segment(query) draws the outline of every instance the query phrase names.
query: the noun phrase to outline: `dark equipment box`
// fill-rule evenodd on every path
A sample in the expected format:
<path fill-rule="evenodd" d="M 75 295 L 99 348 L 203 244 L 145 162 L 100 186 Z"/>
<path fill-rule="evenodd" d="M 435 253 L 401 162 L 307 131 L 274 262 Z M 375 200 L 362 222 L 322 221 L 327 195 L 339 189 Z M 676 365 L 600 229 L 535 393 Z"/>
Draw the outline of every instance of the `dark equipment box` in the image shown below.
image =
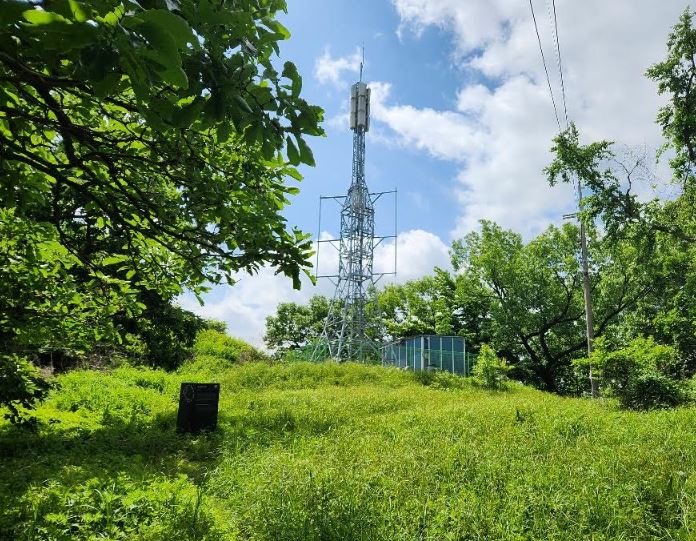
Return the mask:
<path fill-rule="evenodd" d="M 177 431 L 196 434 L 203 430 L 215 430 L 217 425 L 219 395 L 220 385 L 216 383 L 181 383 L 177 422 Z"/>

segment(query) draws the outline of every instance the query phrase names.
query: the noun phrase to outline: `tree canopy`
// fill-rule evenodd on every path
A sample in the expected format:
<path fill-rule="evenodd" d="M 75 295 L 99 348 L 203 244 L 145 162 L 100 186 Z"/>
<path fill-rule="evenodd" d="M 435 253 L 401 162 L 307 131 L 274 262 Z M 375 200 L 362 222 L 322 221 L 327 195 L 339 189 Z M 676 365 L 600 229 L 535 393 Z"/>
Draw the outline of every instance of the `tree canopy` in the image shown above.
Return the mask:
<path fill-rule="evenodd" d="M 155 364 L 173 365 L 182 353 L 170 344 L 189 343 L 201 322 L 172 304 L 186 288 L 199 295 L 211 283 L 232 282 L 236 271 L 255 271 L 265 264 L 288 276 L 298 288 L 302 272 L 309 274 L 310 236 L 288 226 L 282 212 L 301 177 L 295 166 L 315 163 L 306 137 L 322 135 L 322 110 L 301 98 L 302 79 L 293 62 L 280 60 L 279 43 L 291 35 L 275 16 L 287 7 L 283 0 L 242 0 L 232 3 L 203 0 L 38 0 L 0 0 L 0 271 L 3 275 L 0 321 L 0 339 L 5 349 L 32 356 L 55 348 L 86 352 L 96 344 L 143 339 Z"/>
<path fill-rule="evenodd" d="M 293 64 L 287 61 L 279 72 L 271 58 L 289 32 L 272 16 L 286 5 L 278 0 L 251 0 L 229 4 L 209 1 L 127 2 L 91 2 L 63 1 L 31 3 L 3 0 L 0 19 L 0 167 L 3 177 L 0 204 L 15 208 L 17 215 L 53 225 L 61 243 L 87 267 L 112 275 L 122 269 L 146 287 L 181 289 L 230 278 L 232 271 L 254 270 L 266 262 L 298 281 L 311 245 L 303 233 L 287 231 L 279 212 L 297 188 L 285 184 L 287 176 L 300 177 L 290 164 L 314 163 L 304 136 L 320 134 L 321 109 L 307 104 L 300 96 L 302 80 Z M 285 147 L 288 161 L 279 153 Z"/>

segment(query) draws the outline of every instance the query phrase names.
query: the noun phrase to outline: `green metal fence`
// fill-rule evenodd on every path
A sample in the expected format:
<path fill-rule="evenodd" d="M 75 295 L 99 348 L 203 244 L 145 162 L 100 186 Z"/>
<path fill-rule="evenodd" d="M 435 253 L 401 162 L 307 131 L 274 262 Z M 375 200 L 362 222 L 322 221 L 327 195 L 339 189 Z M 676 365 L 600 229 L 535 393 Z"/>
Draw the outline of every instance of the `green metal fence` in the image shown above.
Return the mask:
<path fill-rule="evenodd" d="M 383 347 L 383 364 L 416 371 L 431 370 L 442 370 L 466 376 L 470 375 L 476 360 L 476 356 L 466 351 L 466 344 L 464 338 L 457 336 L 421 335 L 395 341 Z"/>

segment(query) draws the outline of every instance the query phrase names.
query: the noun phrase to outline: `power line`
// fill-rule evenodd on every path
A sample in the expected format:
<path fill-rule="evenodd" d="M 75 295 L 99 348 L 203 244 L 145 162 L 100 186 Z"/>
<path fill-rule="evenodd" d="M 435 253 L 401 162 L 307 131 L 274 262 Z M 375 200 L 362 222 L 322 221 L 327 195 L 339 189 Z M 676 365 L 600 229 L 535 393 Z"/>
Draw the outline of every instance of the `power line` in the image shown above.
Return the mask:
<path fill-rule="evenodd" d="M 589 271 L 587 238 L 584 220 L 576 214 L 580 219 L 580 233 L 582 276 L 586 322 L 586 333 L 588 357 L 592 355 L 594 338 L 593 319 L 593 305 Z M 552 0 L 553 14 L 552 29 L 556 43 L 556 54 L 557 62 L 560 78 L 566 126 L 568 129 L 569 125 L 560 48 L 558 33 L 557 16 L 555 4 L 555 0 Z M 589 377 L 592 398 L 599 396 L 599 392 L 598 381 L 593 373 L 592 366 L 590 366 Z M 577 176 L 578 204 L 582 209 L 583 192 L 582 194 L 582 178 Z M 549 13 L 549 19 L 551 19 L 551 12 L 549 8 L 548 0 L 546 0 L 547 9 Z"/>
<path fill-rule="evenodd" d="M 550 94 L 559 131 L 562 131 L 561 125 L 555 100 L 551 85 L 550 78 L 541 41 L 536 18 L 535 15 L 532 0 L 529 0 L 530 8 L 533 20 L 538 41 L 539 48 L 546 76 L 548 87 Z"/>
<path fill-rule="evenodd" d="M 555 0 L 552 0 L 553 12 L 553 21 L 554 35 L 556 43 L 556 54 L 558 67 L 560 78 L 562 93 L 564 111 L 567 128 L 569 126 L 569 122 L 566 101 L 566 94 L 565 90 L 561 56 L 559 40 Z"/>

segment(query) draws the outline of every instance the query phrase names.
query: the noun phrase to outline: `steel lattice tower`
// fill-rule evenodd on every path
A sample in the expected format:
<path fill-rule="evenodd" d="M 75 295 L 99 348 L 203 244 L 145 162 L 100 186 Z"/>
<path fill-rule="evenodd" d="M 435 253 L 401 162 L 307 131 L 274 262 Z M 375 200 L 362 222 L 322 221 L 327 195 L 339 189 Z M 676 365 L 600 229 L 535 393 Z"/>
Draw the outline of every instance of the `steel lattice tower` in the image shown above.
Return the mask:
<path fill-rule="evenodd" d="M 341 361 L 351 360 L 363 362 L 380 359 L 380 345 L 374 342 L 379 329 L 372 329 L 368 320 L 368 310 L 376 310 L 375 278 L 391 273 L 373 273 L 374 249 L 381 240 L 392 237 L 375 237 L 375 214 L 374 203 L 382 194 L 395 192 L 370 193 L 365 180 L 365 135 L 369 128 L 370 89 L 361 81 L 351 86 L 351 104 L 350 125 L 353 135 L 352 179 L 347 195 L 330 198 L 341 202 L 340 229 L 340 238 L 325 242 L 332 242 L 339 250 L 339 264 L 335 292 L 319 343 L 315 351 L 315 358 L 323 355 Z"/>

